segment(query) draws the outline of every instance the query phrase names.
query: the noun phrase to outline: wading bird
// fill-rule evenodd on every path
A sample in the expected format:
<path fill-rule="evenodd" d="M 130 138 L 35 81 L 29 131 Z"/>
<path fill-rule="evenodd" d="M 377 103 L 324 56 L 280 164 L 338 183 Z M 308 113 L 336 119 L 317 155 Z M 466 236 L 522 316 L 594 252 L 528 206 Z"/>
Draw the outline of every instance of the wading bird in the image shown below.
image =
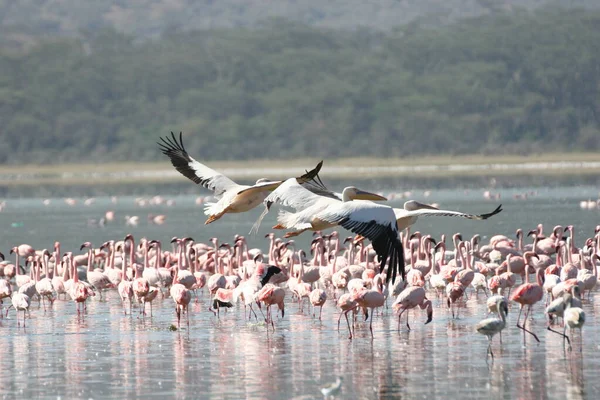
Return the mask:
<path fill-rule="evenodd" d="M 494 335 L 501 332 L 505 328 L 506 324 L 506 316 L 508 313 L 508 303 L 505 298 L 498 298 L 498 301 L 496 307 L 498 311 L 498 317 L 494 317 L 485 319 L 479 322 L 475 327 L 477 332 L 484 335 L 488 337 L 489 344 L 488 345 L 488 352 L 493 359 L 494 357 L 491 346 L 492 344 L 492 339 Z"/>

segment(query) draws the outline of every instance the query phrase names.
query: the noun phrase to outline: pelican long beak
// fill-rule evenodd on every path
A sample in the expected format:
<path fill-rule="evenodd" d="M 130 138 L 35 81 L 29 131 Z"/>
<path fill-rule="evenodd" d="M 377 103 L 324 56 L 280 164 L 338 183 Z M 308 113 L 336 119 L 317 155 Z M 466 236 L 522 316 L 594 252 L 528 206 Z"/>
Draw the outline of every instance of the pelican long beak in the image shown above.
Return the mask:
<path fill-rule="evenodd" d="M 354 199 L 361 200 L 382 201 L 387 201 L 388 199 L 375 193 L 365 191 L 358 189 L 357 189 L 355 194 Z"/>

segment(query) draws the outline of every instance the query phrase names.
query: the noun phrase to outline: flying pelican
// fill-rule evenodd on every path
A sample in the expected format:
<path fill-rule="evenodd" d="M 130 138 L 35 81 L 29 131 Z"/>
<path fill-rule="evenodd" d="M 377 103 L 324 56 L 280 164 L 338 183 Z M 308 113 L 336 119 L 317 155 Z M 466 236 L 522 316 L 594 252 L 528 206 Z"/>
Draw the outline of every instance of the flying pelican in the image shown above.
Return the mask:
<path fill-rule="evenodd" d="M 460 217 L 473 220 L 485 220 L 501 212 L 502 210 L 502 205 L 500 205 L 493 211 L 487 214 L 475 215 L 449 210 L 441 210 L 435 207 L 412 200 L 411 200 L 404 203 L 404 209 L 396 208 L 393 209 L 397 220 L 399 230 L 401 231 L 410 226 L 416 223 L 419 217 L 433 216 L 437 216 Z"/>
<path fill-rule="evenodd" d="M 204 224 L 209 224 L 217 220 L 227 213 L 239 213 L 248 211 L 259 205 L 266 198 L 268 194 L 279 186 L 284 181 L 273 181 L 263 178 L 257 180 L 254 186 L 240 185 L 224 175 L 197 161 L 188 154 L 183 145 L 181 132 L 178 140 L 172 131 L 170 137 L 160 138 L 162 142 L 157 142 L 162 152 L 170 158 L 172 164 L 181 174 L 194 182 L 212 191 L 219 200 L 215 203 L 206 203 L 204 211 L 208 218 Z M 297 180 L 311 179 L 311 171 Z"/>
<path fill-rule="evenodd" d="M 288 179 L 269 195 L 265 200 L 265 210 L 256 223 L 252 230 L 257 230 L 261 220 L 274 202 L 300 211 L 293 213 L 286 211 L 280 211 L 275 229 L 293 229 L 284 236 L 288 237 L 298 235 L 307 230 L 319 231 L 336 226 L 342 227 L 371 240 L 373 247 L 380 260 L 380 270 L 382 274 L 389 257 L 389 270 L 387 274 L 387 282 L 394 281 L 398 272 L 404 277 L 405 273 L 403 248 L 399 236 L 395 214 L 391 207 L 364 200 L 358 200 L 359 196 L 363 199 L 385 200 L 384 197 L 352 187 L 346 187 L 343 191 L 340 198 L 339 194 L 329 191 L 322 183 L 317 174 L 302 186 L 293 179 Z"/>
<path fill-rule="evenodd" d="M 353 200 L 373 200 L 378 201 L 387 200 L 385 197 L 350 186 L 345 188 L 341 193 L 332 192 L 324 186 L 317 174 L 322 166 L 322 161 L 310 173 L 310 180 L 305 180 L 303 184 L 299 184 L 297 179 L 293 178 L 287 180 L 264 199 L 265 209 L 254 225 L 250 233 L 256 233 L 264 216 L 268 213 L 273 204 L 295 209 L 296 213 L 280 210 L 278 217 L 278 223 L 272 229 L 287 229 L 292 231 L 285 234 L 286 238 L 296 236 L 308 230 L 317 231 L 323 230 L 337 225 L 314 219 L 315 215 L 324 210 L 330 205 Z"/>

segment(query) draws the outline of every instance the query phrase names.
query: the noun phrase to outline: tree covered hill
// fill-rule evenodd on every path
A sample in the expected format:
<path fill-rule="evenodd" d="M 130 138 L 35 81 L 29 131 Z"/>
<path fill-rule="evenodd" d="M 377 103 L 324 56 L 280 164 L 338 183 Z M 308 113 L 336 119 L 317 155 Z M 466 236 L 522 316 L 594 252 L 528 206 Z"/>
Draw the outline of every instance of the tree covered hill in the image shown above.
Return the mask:
<path fill-rule="evenodd" d="M 521 8 L 532 9 L 542 6 L 557 5 L 568 7 L 582 7 L 599 8 L 598 0 L 326 0 L 132 0 L 95 0 L 91 1 L 71 0 L 0 0 L 0 42 L 22 45 L 36 40 L 41 35 L 80 35 L 82 31 L 93 32 L 107 28 L 133 35 L 138 38 L 158 36 L 168 29 L 178 27 L 188 30 L 218 28 L 253 27 L 272 17 L 280 17 L 310 25 L 340 29 L 353 29 L 359 26 L 385 30 L 423 18 L 433 24 L 443 24 L 465 18 Z"/>
<path fill-rule="evenodd" d="M 22 50 L 0 48 L 0 113 L 1 125 L 0 158 L 1 163 L 36 163 L 163 160 L 154 141 L 170 131 L 184 131 L 188 151 L 202 159 L 246 159 L 259 158 L 376 156 L 395 157 L 424 154 L 509 153 L 535 151 L 598 150 L 600 134 L 600 11 L 545 9 L 536 11 L 499 12 L 436 27 L 414 23 L 386 31 L 363 28 L 350 30 L 315 27 L 283 19 L 273 19 L 257 27 L 218 28 L 207 30 L 170 29 L 157 38 L 139 42 L 136 37 L 110 30 L 90 31 L 80 38 L 50 37 Z"/>

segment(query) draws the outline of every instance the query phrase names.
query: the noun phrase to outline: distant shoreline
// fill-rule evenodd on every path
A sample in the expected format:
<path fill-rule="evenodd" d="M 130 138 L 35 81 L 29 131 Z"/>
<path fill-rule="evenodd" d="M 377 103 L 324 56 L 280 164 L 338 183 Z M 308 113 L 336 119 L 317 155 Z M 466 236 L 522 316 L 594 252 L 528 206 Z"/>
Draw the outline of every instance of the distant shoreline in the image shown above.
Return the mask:
<path fill-rule="evenodd" d="M 567 153 L 526 156 L 427 156 L 408 159 L 392 159 L 360 158 L 325 160 L 321 176 L 332 178 L 360 178 L 411 176 L 433 177 L 531 175 L 571 175 L 600 173 L 600 153 Z M 78 164 L 52 165 L 10 165 L 0 166 L 0 186 L 42 185 L 47 184 L 76 185 L 150 183 L 164 183 L 170 181 L 185 180 L 165 158 L 165 162 L 145 163 Z M 233 178 L 248 180 L 260 177 L 268 177 L 276 179 L 299 175 L 307 169 L 314 167 L 319 160 L 314 158 L 288 160 L 206 161 L 207 165 Z"/>

